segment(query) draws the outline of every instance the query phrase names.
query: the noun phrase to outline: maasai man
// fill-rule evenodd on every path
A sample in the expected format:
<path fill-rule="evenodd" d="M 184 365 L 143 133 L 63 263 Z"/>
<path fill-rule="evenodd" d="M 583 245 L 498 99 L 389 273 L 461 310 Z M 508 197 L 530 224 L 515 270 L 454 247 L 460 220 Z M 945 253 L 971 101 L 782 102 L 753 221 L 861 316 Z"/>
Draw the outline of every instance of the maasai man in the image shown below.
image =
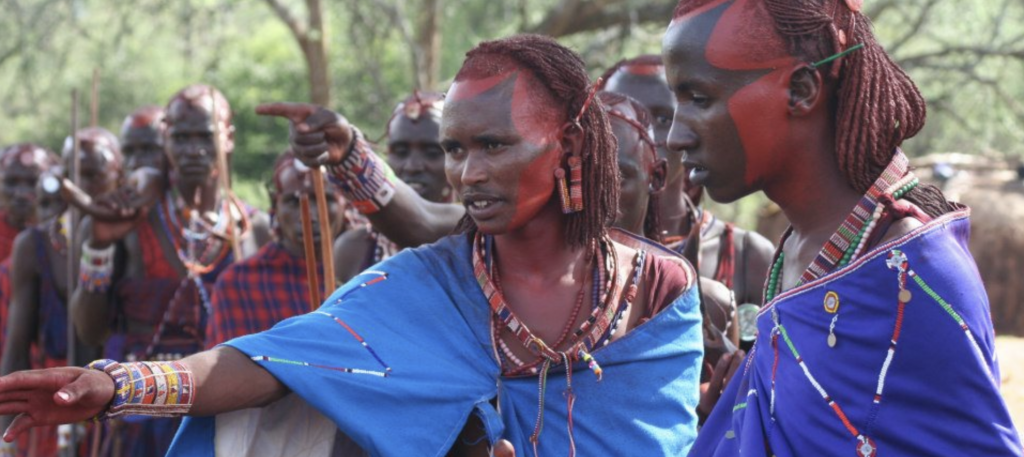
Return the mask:
<path fill-rule="evenodd" d="M 6 326 L 6 337 L 0 370 L 5 375 L 19 370 L 67 366 L 68 334 L 67 287 L 68 217 L 45 217 L 51 206 L 44 206 L 36 209 L 42 224 L 27 229 L 17 236 L 11 260 L 11 295 Z M 89 127 L 78 131 L 76 135 L 79 144 L 80 176 L 79 187 L 89 195 L 102 195 L 116 188 L 122 175 L 123 161 L 117 139 L 113 134 L 101 128 Z M 31 448 L 38 455 L 56 455 L 58 443 L 56 426 L 37 431 L 32 444 L 25 440 L 18 447 L 25 456 Z M 74 139 L 67 137 L 62 153 L 65 170 L 71 170 Z M 95 357 L 97 353 L 80 345 L 77 353 L 82 358 L 72 364 L 78 366 Z M 50 202 L 57 193 L 52 189 L 42 189 L 38 202 Z M 5 427 L 12 418 L 6 417 L 0 424 Z"/>
<path fill-rule="evenodd" d="M 396 106 L 387 127 L 387 150 L 386 161 L 397 177 L 418 193 L 424 199 L 431 202 L 451 202 L 451 191 L 444 174 L 444 152 L 440 145 L 439 132 L 444 99 L 442 94 L 416 91 Z M 350 229 L 340 236 L 335 244 L 336 275 L 343 281 L 347 281 L 365 269 L 395 254 L 401 247 L 370 226 Z"/>
<path fill-rule="evenodd" d="M 166 127 L 164 120 L 165 116 L 164 108 L 155 106 L 145 106 L 138 109 L 124 119 L 121 130 L 121 136 L 122 152 L 125 158 L 125 162 L 127 170 L 134 170 L 144 167 L 154 168 L 165 175 L 168 171 L 167 158 L 165 154 L 164 140 Z"/>
<path fill-rule="evenodd" d="M 817 0 L 683 0 L 662 42 L 667 78 L 678 102 L 667 148 L 683 154 L 693 182 L 706 188 L 710 197 L 726 203 L 761 190 L 782 209 L 792 224 L 778 251 L 767 282 L 765 307 L 757 316 L 758 337 L 741 371 L 731 380 L 699 436 L 691 456 L 739 456 L 852 455 L 863 456 L 978 455 L 1021 456 L 1021 444 L 1000 394 L 993 333 L 985 291 L 967 248 L 968 209 L 948 202 L 936 188 L 918 184 L 899 145 L 922 129 L 925 117 L 925 101 L 909 77 L 893 62 L 873 36 L 869 20 L 860 13 L 861 1 Z"/>
<path fill-rule="evenodd" d="M 683 164 L 681 151 L 670 151 L 665 146 L 676 102 L 666 82 L 661 56 L 645 55 L 635 58 L 621 61 L 605 72 L 603 77 L 605 90 L 633 97 L 649 110 L 653 119 L 653 137 L 659 157 L 667 159 L 668 168 L 665 189 L 658 200 L 659 220 L 662 232 L 656 239 L 680 252 L 684 250 L 687 238 L 691 231 L 691 203 L 697 206 L 697 218 L 700 222 L 700 270 L 702 275 L 719 281 L 734 291 L 741 312 L 746 318 L 742 322 L 752 322 L 749 316 L 757 310 L 763 302 L 762 289 L 774 248 L 772 243 L 759 234 L 741 229 L 731 223 L 720 219 L 700 205 L 703 195 L 703 187 L 690 181 L 689 172 Z M 747 348 L 753 341 L 753 327 L 749 325 L 740 336 Z"/>
<path fill-rule="evenodd" d="M 142 390 L 117 397 L 110 413 L 193 414 L 187 422 L 173 452 L 183 456 L 207 451 L 222 434 L 215 413 L 270 403 L 291 391 L 308 400 L 372 455 L 442 455 L 454 445 L 482 448 L 502 437 L 524 452 L 533 447 L 539 454 L 679 455 L 687 451 L 694 435 L 700 355 L 700 319 L 694 270 L 676 257 L 660 257 L 658 249 L 633 250 L 606 237 L 617 207 L 618 188 L 614 139 L 603 111 L 592 104 L 593 93 L 581 58 L 547 37 L 518 36 L 482 44 L 469 53 L 448 94 L 441 128 L 448 180 L 467 209 L 462 232 L 425 247 L 404 251 L 354 279 L 334 294 L 319 311 L 285 321 L 267 332 L 238 339 L 180 362 L 151 364 L 98 362 L 128 387 L 136 380 L 176 388 L 179 395 L 161 396 L 159 405 Z M 315 164 L 320 155 L 353 201 L 380 207 L 401 203 L 386 175 L 382 164 L 353 127 L 336 113 L 305 104 L 276 104 L 260 108 L 263 113 L 284 115 L 293 120 L 293 151 Z M 0 402 L 0 413 L 21 413 L 6 438 L 39 424 L 75 420 L 103 412 L 114 398 L 114 378 L 96 370 L 63 368 L 15 374 L 0 380 L 0 399 L 17 390 L 25 400 Z M 458 436 L 469 418 L 479 422 L 479 436 Z M 164 374 L 150 381 L 141 378 L 144 367 Z M 500 404 L 500 417 L 490 401 Z"/>
<path fill-rule="evenodd" d="M 255 252 L 269 233 L 264 215 L 255 212 L 231 193 L 225 194 L 218 182 L 221 173 L 230 173 L 218 164 L 218 151 L 230 157 L 234 145 L 230 106 L 222 94 L 213 87 L 193 84 L 174 95 L 166 107 L 166 154 L 172 186 L 149 211 L 119 197 L 131 192 L 116 192 L 114 196 L 95 198 L 94 206 L 104 210 L 105 216 L 85 220 L 80 284 L 71 300 L 74 323 L 84 342 L 104 345 L 106 355 L 129 360 L 177 359 L 205 348 L 204 333 L 211 305 L 209 295 L 218 274 L 234 261 L 232 240 L 238 238 L 243 257 Z M 141 423 L 113 422 L 113 437 L 124 442 L 112 446 L 128 455 L 159 455 L 166 452 L 178 424 L 177 420 L 146 420 Z"/>
<path fill-rule="evenodd" d="M 51 153 L 39 146 L 27 142 L 10 146 L 0 151 L 0 262 L 6 260 L 11 253 L 15 237 L 22 230 L 36 222 L 35 213 L 36 185 L 40 174 L 56 164 Z"/>
<path fill-rule="evenodd" d="M 645 107 L 631 97 L 603 90 L 598 94 L 608 115 L 618 146 L 618 160 L 620 183 L 619 211 L 615 226 L 635 235 L 655 239 L 661 233 L 658 216 L 658 200 L 664 188 L 666 172 L 666 160 L 657 156 L 654 143 L 649 134 L 651 127 L 650 116 Z M 744 354 L 741 350 L 736 354 L 739 341 L 735 323 L 735 302 L 732 292 L 721 283 L 706 277 L 701 277 L 704 353 L 701 374 L 701 399 L 697 411 L 700 421 L 705 420 L 718 398 L 723 384 L 738 368 Z"/>
<path fill-rule="evenodd" d="M 320 247 L 319 214 L 316 209 L 314 187 L 310 170 L 297 159 L 289 150 L 277 158 L 270 187 L 272 225 L 276 239 L 262 247 L 258 253 L 229 267 L 218 279 L 212 294 L 212 316 L 205 346 L 210 348 L 234 338 L 267 330 L 282 320 L 311 311 L 316 306 L 310 303 L 300 207 L 300 199 L 303 194 L 308 196 L 311 208 L 310 212 L 314 246 Z M 328 215 L 332 232 L 326 236 L 336 237 L 344 228 L 343 211 L 345 206 L 334 183 L 325 183 Z M 317 268 L 318 284 L 324 285 L 322 268 Z M 320 263 L 321 252 L 318 247 L 315 251 Z"/>

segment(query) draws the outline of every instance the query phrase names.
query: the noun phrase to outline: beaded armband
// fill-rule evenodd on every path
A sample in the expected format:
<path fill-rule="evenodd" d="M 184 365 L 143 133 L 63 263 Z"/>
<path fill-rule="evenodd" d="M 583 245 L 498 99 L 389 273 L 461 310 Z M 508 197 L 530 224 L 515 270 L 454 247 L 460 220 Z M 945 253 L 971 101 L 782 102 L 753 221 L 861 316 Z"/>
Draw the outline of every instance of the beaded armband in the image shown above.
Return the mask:
<path fill-rule="evenodd" d="M 88 368 L 106 372 L 115 382 L 115 394 L 109 408 L 96 418 L 102 420 L 125 415 L 142 415 L 164 417 L 174 417 L 187 414 L 194 399 L 194 379 L 190 370 L 181 362 L 148 362 L 120 363 L 106 358 L 89 363 Z"/>
<path fill-rule="evenodd" d="M 115 249 L 113 245 L 107 248 L 98 250 L 90 247 L 86 242 L 82 247 L 82 254 L 79 271 L 79 278 L 80 284 L 87 292 L 98 293 L 104 293 L 109 290 L 111 285 L 114 267 L 114 257 Z"/>
<path fill-rule="evenodd" d="M 328 167 L 328 176 L 330 180 L 339 186 L 346 199 L 362 214 L 372 214 L 378 212 L 391 201 L 395 193 L 393 182 L 396 179 L 394 173 L 382 158 L 373 151 L 359 130 L 353 128 L 353 139 L 348 151 L 343 159 L 339 164 Z"/>

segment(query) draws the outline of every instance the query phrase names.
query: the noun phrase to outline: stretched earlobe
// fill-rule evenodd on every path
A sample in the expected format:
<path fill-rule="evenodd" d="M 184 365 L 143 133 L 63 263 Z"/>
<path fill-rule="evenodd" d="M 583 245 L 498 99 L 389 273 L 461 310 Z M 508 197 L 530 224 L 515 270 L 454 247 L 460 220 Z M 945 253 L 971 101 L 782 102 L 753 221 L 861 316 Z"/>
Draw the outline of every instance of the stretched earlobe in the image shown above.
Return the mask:
<path fill-rule="evenodd" d="M 808 115 L 816 109 L 823 101 L 822 95 L 824 82 L 820 73 L 814 66 L 807 64 L 795 67 L 790 75 L 788 107 L 791 115 L 800 117 Z"/>

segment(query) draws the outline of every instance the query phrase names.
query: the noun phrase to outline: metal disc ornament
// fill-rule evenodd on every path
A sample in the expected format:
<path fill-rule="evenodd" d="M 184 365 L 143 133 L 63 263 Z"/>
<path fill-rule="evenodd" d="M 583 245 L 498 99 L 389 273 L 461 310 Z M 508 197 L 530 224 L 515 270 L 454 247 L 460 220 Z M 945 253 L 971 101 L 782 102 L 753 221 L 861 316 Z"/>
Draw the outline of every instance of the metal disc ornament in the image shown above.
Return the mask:
<path fill-rule="evenodd" d="M 835 334 L 834 333 L 830 333 L 827 338 L 827 343 L 830 348 L 834 347 L 837 343 L 837 338 Z"/>
<path fill-rule="evenodd" d="M 747 303 L 737 307 L 737 316 L 739 325 L 740 341 L 749 342 L 756 340 L 757 330 L 757 316 L 760 309 L 756 304 Z"/>
<path fill-rule="evenodd" d="M 901 303 L 906 303 L 910 302 L 912 298 L 912 294 L 909 290 L 905 289 L 901 289 L 898 294 L 898 298 Z"/>

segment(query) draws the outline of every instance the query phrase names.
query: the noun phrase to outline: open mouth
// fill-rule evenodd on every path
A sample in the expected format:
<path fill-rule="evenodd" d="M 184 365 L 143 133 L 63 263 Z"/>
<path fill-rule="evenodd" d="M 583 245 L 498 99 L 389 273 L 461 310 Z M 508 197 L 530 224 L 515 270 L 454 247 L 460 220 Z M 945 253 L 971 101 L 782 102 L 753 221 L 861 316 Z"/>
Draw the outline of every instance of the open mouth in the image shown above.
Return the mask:
<path fill-rule="evenodd" d="M 496 215 L 503 200 L 495 197 L 476 194 L 478 195 L 467 195 L 463 197 L 463 202 L 469 215 L 475 219 L 486 219 Z"/>

